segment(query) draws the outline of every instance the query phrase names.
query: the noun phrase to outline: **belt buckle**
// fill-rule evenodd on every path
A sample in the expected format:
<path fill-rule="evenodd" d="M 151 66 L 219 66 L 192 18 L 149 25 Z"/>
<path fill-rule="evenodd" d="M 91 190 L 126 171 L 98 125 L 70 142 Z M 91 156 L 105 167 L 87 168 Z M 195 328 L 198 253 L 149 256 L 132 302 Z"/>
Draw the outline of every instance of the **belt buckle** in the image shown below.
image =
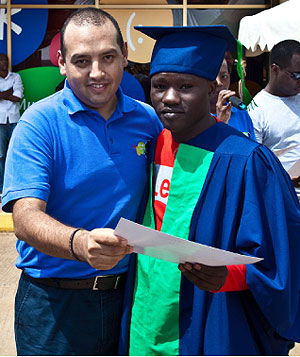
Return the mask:
<path fill-rule="evenodd" d="M 100 290 L 98 287 L 98 279 L 105 277 L 106 276 L 96 276 L 94 280 L 94 281 L 93 285 L 92 290 Z"/>
<path fill-rule="evenodd" d="M 114 284 L 114 289 L 117 289 L 119 283 L 120 277 L 121 276 L 117 276 L 116 279 L 115 286 Z"/>
<path fill-rule="evenodd" d="M 98 279 L 103 278 L 109 278 L 112 276 L 108 275 L 103 275 L 105 276 L 96 276 L 93 284 L 92 290 L 100 290 L 100 288 L 98 286 Z M 113 289 L 117 289 L 119 283 L 120 277 L 121 276 L 116 276 L 116 279 Z"/>

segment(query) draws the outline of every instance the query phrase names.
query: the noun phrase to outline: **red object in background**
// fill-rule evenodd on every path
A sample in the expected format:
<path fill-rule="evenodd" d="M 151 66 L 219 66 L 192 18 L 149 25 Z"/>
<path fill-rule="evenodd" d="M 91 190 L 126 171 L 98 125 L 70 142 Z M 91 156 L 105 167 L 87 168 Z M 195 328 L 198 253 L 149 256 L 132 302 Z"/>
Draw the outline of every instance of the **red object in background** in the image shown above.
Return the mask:
<path fill-rule="evenodd" d="M 53 38 L 51 41 L 49 49 L 49 56 L 51 61 L 54 66 L 58 66 L 57 51 L 60 50 L 60 33 L 57 33 Z"/>

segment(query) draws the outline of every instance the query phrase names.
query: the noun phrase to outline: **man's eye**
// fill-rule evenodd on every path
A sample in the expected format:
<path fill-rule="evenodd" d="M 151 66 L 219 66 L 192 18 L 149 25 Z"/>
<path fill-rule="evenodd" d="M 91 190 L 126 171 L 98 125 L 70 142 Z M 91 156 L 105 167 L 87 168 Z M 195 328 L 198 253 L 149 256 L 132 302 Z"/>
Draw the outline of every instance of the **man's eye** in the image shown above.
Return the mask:
<path fill-rule="evenodd" d="M 105 61 L 110 62 L 112 61 L 114 57 L 112 56 L 114 55 L 108 55 L 104 56 Z"/>
<path fill-rule="evenodd" d="M 88 60 L 84 59 L 79 59 L 77 60 L 76 60 L 75 64 L 81 66 L 88 64 Z"/>

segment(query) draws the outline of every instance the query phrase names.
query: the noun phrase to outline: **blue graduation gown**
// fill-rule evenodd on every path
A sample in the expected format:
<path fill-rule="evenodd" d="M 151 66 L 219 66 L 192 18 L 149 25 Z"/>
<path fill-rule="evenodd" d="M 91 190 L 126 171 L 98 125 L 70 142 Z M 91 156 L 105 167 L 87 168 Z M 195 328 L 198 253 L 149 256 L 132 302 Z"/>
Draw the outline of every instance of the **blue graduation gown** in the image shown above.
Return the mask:
<path fill-rule="evenodd" d="M 189 240 L 243 254 L 265 258 L 262 262 L 247 266 L 246 278 L 249 290 L 237 292 L 212 293 L 201 291 L 182 276 L 180 289 L 179 348 L 180 355 L 287 355 L 295 340 L 300 342 L 300 295 L 300 206 L 291 181 L 277 158 L 265 147 L 247 138 L 241 133 L 223 123 L 218 123 L 188 142 L 188 144 L 214 152 L 212 162 L 192 218 Z M 128 354 L 128 329 L 132 293 L 134 277 L 134 256 L 133 259 L 125 304 L 120 343 L 120 354 Z"/>

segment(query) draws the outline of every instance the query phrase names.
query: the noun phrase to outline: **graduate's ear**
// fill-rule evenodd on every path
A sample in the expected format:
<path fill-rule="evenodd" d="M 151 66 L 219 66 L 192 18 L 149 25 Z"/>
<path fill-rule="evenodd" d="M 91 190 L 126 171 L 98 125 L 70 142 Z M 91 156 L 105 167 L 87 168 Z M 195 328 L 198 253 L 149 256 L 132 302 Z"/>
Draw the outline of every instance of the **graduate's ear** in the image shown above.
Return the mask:
<path fill-rule="evenodd" d="M 209 98 L 213 97 L 214 96 L 216 92 L 217 82 L 216 80 L 212 81 L 208 81 L 208 94 Z"/>

